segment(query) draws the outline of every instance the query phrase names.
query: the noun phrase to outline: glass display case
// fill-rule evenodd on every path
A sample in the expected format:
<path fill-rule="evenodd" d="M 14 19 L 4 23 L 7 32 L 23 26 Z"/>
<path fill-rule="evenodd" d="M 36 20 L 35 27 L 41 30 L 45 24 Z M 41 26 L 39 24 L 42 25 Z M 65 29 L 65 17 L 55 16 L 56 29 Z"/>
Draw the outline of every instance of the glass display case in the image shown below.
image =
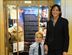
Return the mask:
<path fill-rule="evenodd" d="M 5 33 L 6 33 L 5 36 L 5 46 L 7 55 L 24 55 L 22 54 L 27 55 L 28 55 L 30 45 L 35 41 L 34 38 L 35 38 L 35 34 L 37 31 L 41 31 L 43 34 L 45 40 L 46 32 L 47 22 L 49 18 L 48 19 L 49 15 L 49 11 L 52 5 L 55 3 L 54 0 L 4 0 L 4 4 L 5 10 L 6 20 L 5 18 L 6 22 L 6 26 L 5 30 L 6 28 Z"/>

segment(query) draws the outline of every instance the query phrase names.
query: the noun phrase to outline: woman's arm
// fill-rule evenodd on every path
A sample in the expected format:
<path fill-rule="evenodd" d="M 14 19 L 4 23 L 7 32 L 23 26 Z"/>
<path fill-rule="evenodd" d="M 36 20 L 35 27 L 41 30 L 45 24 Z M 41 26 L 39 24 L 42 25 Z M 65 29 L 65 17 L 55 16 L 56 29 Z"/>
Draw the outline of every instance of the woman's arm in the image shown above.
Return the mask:
<path fill-rule="evenodd" d="M 64 43 L 63 52 L 68 52 L 69 42 L 69 31 L 68 24 L 68 20 L 65 20 L 64 23 L 64 27 L 63 25 L 64 29 Z"/>

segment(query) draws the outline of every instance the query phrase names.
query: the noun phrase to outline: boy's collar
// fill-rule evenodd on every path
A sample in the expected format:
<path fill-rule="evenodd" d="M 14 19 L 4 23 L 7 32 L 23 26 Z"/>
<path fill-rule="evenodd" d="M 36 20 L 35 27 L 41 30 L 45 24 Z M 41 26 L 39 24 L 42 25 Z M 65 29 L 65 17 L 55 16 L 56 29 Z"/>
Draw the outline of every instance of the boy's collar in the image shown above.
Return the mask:
<path fill-rule="evenodd" d="M 43 40 L 42 42 L 37 42 L 38 45 L 40 43 L 43 44 Z"/>

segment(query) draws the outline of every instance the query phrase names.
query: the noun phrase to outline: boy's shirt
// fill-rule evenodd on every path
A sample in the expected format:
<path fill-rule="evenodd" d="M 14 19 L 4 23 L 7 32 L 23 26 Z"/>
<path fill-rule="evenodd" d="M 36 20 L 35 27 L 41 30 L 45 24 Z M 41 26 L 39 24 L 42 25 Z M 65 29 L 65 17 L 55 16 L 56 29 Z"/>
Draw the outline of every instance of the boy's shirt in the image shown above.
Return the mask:
<path fill-rule="evenodd" d="M 30 44 L 29 55 L 38 55 L 38 51 L 39 43 L 35 42 L 31 45 Z M 41 42 L 41 46 L 40 44 L 41 48 L 41 51 L 42 55 L 44 55 L 44 42 Z"/>

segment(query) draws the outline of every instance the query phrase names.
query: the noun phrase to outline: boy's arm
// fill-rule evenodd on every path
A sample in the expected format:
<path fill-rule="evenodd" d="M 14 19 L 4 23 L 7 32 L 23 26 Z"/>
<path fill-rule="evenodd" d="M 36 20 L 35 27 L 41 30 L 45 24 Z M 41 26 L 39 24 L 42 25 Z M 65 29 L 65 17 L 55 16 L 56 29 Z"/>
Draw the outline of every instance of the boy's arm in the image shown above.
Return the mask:
<path fill-rule="evenodd" d="M 34 55 L 34 50 L 32 46 L 30 46 L 29 53 L 29 55 Z"/>

